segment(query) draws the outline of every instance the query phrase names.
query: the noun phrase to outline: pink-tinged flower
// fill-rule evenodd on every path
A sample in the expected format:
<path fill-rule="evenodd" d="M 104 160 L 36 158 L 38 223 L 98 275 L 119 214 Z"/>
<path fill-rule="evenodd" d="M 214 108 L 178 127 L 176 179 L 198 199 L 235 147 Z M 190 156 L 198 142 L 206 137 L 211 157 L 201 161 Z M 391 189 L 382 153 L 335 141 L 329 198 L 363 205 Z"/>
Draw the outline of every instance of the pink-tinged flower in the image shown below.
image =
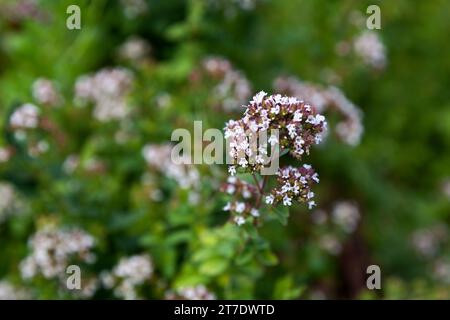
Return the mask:
<path fill-rule="evenodd" d="M 15 129 L 29 129 L 36 128 L 39 123 L 39 115 L 40 111 L 39 111 L 38 107 L 30 103 L 26 103 L 14 111 L 10 118 L 9 122 L 11 127 Z"/>

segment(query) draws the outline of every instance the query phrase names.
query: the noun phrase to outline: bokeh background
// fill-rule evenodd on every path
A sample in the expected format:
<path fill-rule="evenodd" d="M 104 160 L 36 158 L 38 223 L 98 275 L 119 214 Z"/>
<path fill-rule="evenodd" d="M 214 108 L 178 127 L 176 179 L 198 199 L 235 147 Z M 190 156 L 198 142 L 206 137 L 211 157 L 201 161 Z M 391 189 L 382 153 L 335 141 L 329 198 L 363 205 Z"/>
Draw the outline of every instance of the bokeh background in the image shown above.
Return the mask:
<path fill-rule="evenodd" d="M 110 1 L 0 0 L 0 299 L 148 299 L 201 298 L 327 299 L 334 298 L 373 299 L 450 298 L 450 99 L 449 18 L 450 2 L 444 1 L 208 0 L 175 1 L 130 0 Z M 239 118 L 252 95 L 259 91 L 290 93 L 315 104 L 327 118 L 330 131 L 324 143 L 316 147 L 304 161 L 313 165 L 322 180 L 314 189 L 317 206 L 310 211 L 303 205 L 291 206 L 287 225 L 271 219 L 258 229 L 257 240 L 250 240 L 222 209 L 228 197 L 219 187 L 228 178 L 226 165 L 176 166 L 170 162 L 170 135 L 175 128 L 193 129 L 193 120 L 203 120 L 203 128 L 223 128 L 227 120 Z M 72 263 L 81 267 L 82 290 L 66 289 L 66 267 Z M 381 290 L 366 289 L 366 267 L 376 263 L 382 273 Z M 366 29 L 366 8 L 373 3 L 381 8 L 381 30 Z M 73 3 L 81 8 L 81 30 L 68 30 L 66 8 Z"/>

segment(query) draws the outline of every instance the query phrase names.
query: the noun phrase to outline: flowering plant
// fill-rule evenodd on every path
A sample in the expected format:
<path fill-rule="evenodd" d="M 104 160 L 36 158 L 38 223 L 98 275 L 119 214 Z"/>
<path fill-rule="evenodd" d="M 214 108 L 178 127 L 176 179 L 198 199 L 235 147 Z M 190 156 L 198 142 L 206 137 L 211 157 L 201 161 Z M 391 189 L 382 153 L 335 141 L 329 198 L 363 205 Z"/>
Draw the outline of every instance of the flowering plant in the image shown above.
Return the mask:
<path fill-rule="evenodd" d="M 279 169 L 277 173 L 276 185 L 270 191 L 266 191 L 268 175 L 259 178 L 258 173 L 265 173 L 268 164 L 281 155 L 288 154 L 295 159 L 300 160 L 304 154 L 309 154 L 311 146 L 320 143 L 327 124 L 323 115 L 315 113 L 314 107 L 294 97 L 282 96 L 278 94 L 269 96 L 264 92 L 259 92 L 252 99 L 246 109 L 242 118 L 238 120 L 230 120 L 225 127 L 225 137 L 229 143 L 229 154 L 235 163 L 228 168 L 231 177 L 223 188 L 227 193 L 234 196 L 233 200 L 227 203 L 223 210 L 230 211 L 236 224 L 242 225 L 250 218 L 256 222 L 262 218 L 259 211 L 263 197 L 267 205 L 274 205 L 281 203 L 285 206 L 291 206 L 293 201 L 308 203 L 310 210 L 315 204 L 313 199 L 314 194 L 311 190 L 312 185 L 319 182 L 318 174 L 312 169 L 311 165 L 305 164 L 299 168 L 288 166 Z M 243 173 L 250 173 L 254 180 L 254 186 L 233 177 L 238 172 Z M 261 139 L 254 143 L 253 136 L 271 132 L 267 142 Z M 246 199 L 253 198 L 251 203 L 236 201 L 237 196 Z M 268 159 L 268 143 L 272 147 L 271 155 Z M 282 150 L 275 152 L 278 147 Z"/>

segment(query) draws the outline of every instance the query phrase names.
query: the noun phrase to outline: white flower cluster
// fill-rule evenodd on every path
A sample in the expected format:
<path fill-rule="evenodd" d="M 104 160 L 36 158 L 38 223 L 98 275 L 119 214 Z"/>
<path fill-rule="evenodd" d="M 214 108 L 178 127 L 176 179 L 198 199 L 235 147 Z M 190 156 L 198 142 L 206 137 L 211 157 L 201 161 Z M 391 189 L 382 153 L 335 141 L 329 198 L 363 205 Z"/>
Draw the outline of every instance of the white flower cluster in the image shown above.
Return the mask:
<path fill-rule="evenodd" d="M 279 77 L 274 82 L 274 87 L 277 91 L 297 97 L 306 101 L 312 104 L 316 107 L 318 112 L 325 112 L 329 109 L 331 111 L 336 111 L 344 119 L 337 123 L 335 131 L 339 138 L 346 143 L 353 146 L 359 144 L 364 129 L 362 123 L 362 114 L 359 108 L 352 103 L 343 93 L 339 88 L 332 86 L 325 88 L 321 86 L 301 81 L 293 77 Z"/>
<path fill-rule="evenodd" d="M 95 257 L 90 251 L 94 244 L 94 238 L 90 235 L 83 231 L 78 229 L 69 230 L 55 229 L 45 229 L 39 231 L 33 235 L 29 241 L 29 246 L 31 250 L 31 254 L 24 259 L 20 265 L 21 274 L 24 279 L 32 278 L 40 273 L 46 278 L 63 277 L 71 259 L 75 258 L 83 262 L 89 263 L 93 261 Z"/>
<path fill-rule="evenodd" d="M 355 231 L 360 219 L 360 213 L 358 207 L 354 203 L 347 201 L 342 201 L 335 204 L 331 214 L 333 222 L 340 226 L 345 232 L 350 233 Z"/>
<path fill-rule="evenodd" d="M 39 123 L 39 115 L 40 111 L 39 111 L 38 107 L 30 103 L 26 103 L 15 110 L 12 114 L 9 121 L 10 126 L 14 129 L 30 129 L 37 128 Z"/>
<path fill-rule="evenodd" d="M 133 36 L 129 38 L 120 46 L 118 54 L 119 54 L 120 58 L 134 62 L 138 62 L 145 58 L 150 53 L 151 49 L 149 43 L 145 40 L 137 36 Z"/>
<path fill-rule="evenodd" d="M 249 203 L 251 203 L 250 199 L 256 199 L 258 192 L 257 187 L 247 182 L 237 178 L 237 177 L 232 176 L 227 178 L 227 182 L 221 187 L 222 191 L 233 197 L 234 200 L 227 202 L 223 209 L 225 211 L 229 211 L 234 213 L 233 221 L 239 226 L 246 223 L 248 217 L 252 216 L 255 219 L 260 216 L 259 210 Z M 241 198 L 244 200 L 241 201 L 237 198 Z"/>
<path fill-rule="evenodd" d="M 121 258 L 118 264 L 113 269 L 111 273 L 105 271 L 100 275 L 104 286 L 109 289 L 114 288 L 114 294 L 119 297 L 129 300 L 134 300 L 139 298 L 136 287 L 143 284 L 152 277 L 154 268 L 151 257 L 147 254 L 142 254 Z"/>
<path fill-rule="evenodd" d="M 85 75 L 77 79 L 75 86 L 75 96 L 78 101 L 84 102 L 91 102 L 95 104 L 94 111 L 94 117 L 103 122 L 113 120 L 119 120 L 125 118 L 129 112 L 126 97 L 131 88 L 133 80 L 132 74 L 129 70 L 122 68 L 114 68 L 110 69 L 103 69 L 92 75 Z"/>
<path fill-rule="evenodd" d="M 202 67 L 204 71 L 213 81 L 217 82 L 214 87 L 212 96 L 216 99 L 217 98 L 222 109 L 228 112 L 240 110 L 241 106 L 246 103 L 251 94 L 251 86 L 249 82 L 241 72 L 237 70 L 235 70 L 229 61 L 220 57 L 208 57 L 202 61 Z"/>
<path fill-rule="evenodd" d="M 42 78 L 38 78 L 32 85 L 32 94 L 35 100 L 40 104 L 51 106 L 57 106 L 61 101 L 61 97 L 58 92 L 53 82 L 50 80 Z"/>
<path fill-rule="evenodd" d="M 0 281 L 0 300 L 25 300 L 30 299 L 30 293 L 22 289 L 16 287 L 9 282 L 5 280 L 1 280 L 3 281 Z"/>
<path fill-rule="evenodd" d="M 383 69 L 386 64 L 386 51 L 385 47 L 378 34 L 374 31 L 364 31 L 354 39 L 353 44 L 354 50 L 357 55 L 362 59 L 364 63 L 376 69 Z"/>
<path fill-rule="evenodd" d="M 243 117 L 239 120 L 231 120 L 226 124 L 225 131 L 225 137 L 229 144 L 229 154 L 237 165 L 242 168 L 249 168 L 249 171 L 253 172 L 262 168 L 266 163 L 265 157 L 267 154 L 267 144 L 261 142 L 258 147 L 251 143 L 251 138 L 256 136 L 263 132 L 271 135 L 267 142 L 272 145 L 279 145 L 282 149 L 289 150 L 291 155 L 299 160 L 304 153 L 308 154 L 311 145 L 320 143 L 322 139 L 322 135 L 326 128 L 327 124 L 324 117 L 320 114 L 316 114 L 312 106 L 301 101 L 296 98 L 279 95 L 268 95 L 262 91 L 255 95 L 248 105 Z M 280 133 L 278 137 L 270 133 L 273 129 Z M 235 171 L 235 165 L 229 169 L 232 175 Z"/>
<path fill-rule="evenodd" d="M 312 183 L 319 183 L 318 174 L 314 171 L 310 165 L 305 164 L 299 168 L 295 168 L 291 166 L 280 169 L 278 173 L 278 187 L 273 189 L 270 195 L 266 196 L 265 200 L 267 204 L 281 203 L 285 206 L 291 206 L 293 200 L 308 204 L 308 208 L 312 209 L 316 204 L 314 200 L 314 194 L 311 190 Z"/>
<path fill-rule="evenodd" d="M 215 300 L 216 298 L 215 294 L 210 292 L 204 285 L 198 285 L 194 287 L 187 287 L 181 288 L 173 292 L 168 292 L 166 295 L 166 300 Z"/>
<path fill-rule="evenodd" d="M 197 188 L 199 184 L 199 173 L 195 167 L 191 165 L 176 164 L 171 160 L 172 144 L 163 144 L 159 145 L 155 144 L 146 144 L 142 150 L 142 155 L 149 166 L 157 170 L 168 177 L 175 180 L 182 189 Z"/>

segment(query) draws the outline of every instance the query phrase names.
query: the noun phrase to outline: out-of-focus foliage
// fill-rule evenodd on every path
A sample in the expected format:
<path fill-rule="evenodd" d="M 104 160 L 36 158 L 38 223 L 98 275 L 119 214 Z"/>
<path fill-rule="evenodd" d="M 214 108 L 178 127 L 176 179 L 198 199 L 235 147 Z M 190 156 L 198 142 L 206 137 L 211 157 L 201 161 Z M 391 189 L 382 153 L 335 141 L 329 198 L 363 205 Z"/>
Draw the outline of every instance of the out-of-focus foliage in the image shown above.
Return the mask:
<path fill-rule="evenodd" d="M 308 1 L 274 0 L 234 1 L 214 0 L 168 1 L 8 0 L 0 2 L 0 298 L 78 299 L 83 298 L 280 298 L 450 298 L 448 287 L 450 280 L 450 165 L 450 44 L 448 40 L 450 3 L 446 1 Z M 275 92 L 274 83 L 279 76 L 289 76 L 324 88 L 336 86 L 362 111 L 363 132 L 358 145 L 348 145 L 333 134 L 339 114 L 325 112 L 331 132 L 306 160 L 320 173 L 320 183 L 314 188 L 317 206 L 312 212 L 300 205 L 291 206 L 286 226 L 274 219 L 257 228 L 233 224 L 222 209 L 228 199 L 218 190 L 227 177 L 226 165 L 199 165 L 175 166 L 170 163 L 170 133 L 177 128 L 193 129 L 193 120 L 202 121 L 203 130 L 224 127 L 225 121 L 242 117 L 241 107 L 258 91 Z M 373 30 L 385 60 L 370 60 L 373 42 L 356 44 L 366 31 L 366 7 L 374 2 L 381 7 L 382 30 Z M 38 107 L 38 123 L 22 129 L 11 121 L 26 102 Z M 231 63 L 225 79 L 204 72 L 204 60 L 210 57 L 221 57 Z M 78 264 L 82 272 L 82 290 L 66 290 L 65 265 Z M 381 266 L 382 291 L 366 290 L 366 267 L 372 264 Z M 81 30 L 66 29 L 67 7 L 75 2 L 81 9 Z M 57 95 L 49 95 L 42 82 L 37 79 L 49 79 Z M 288 211 L 282 211 L 278 218 L 285 219 Z"/>

